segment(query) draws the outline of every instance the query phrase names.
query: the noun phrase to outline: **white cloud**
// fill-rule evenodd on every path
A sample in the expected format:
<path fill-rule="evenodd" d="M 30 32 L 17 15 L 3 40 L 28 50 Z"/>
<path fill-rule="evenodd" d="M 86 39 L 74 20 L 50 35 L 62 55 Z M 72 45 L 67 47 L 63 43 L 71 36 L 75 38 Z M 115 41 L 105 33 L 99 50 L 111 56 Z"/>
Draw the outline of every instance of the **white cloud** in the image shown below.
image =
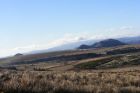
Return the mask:
<path fill-rule="evenodd" d="M 9 49 L 4 49 L 2 52 L 1 50 L 0 56 L 15 55 L 17 53 L 24 53 L 29 52 L 35 50 L 40 50 L 47 49 L 61 45 L 69 43 L 78 42 L 79 41 L 93 39 L 101 38 L 102 36 L 103 35 L 98 35 L 92 36 L 91 34 L 83 33 L 79 35 L 74 34 L 76 35 L 72 34 L 65 34 L 62 38 L 54 40 L 55 41 L 51 41 L 46 44 L 39 44 L 35 45 L 37 44 L 26 46 L 20 46 L 15 48 Z"/>

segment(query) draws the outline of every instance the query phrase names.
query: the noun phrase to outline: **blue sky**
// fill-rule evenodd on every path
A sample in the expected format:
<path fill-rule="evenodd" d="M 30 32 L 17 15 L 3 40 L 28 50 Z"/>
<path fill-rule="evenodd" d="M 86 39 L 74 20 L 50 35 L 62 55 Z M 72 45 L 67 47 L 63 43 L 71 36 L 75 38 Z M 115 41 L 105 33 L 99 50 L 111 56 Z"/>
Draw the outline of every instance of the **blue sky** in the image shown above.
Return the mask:
<path fill-rule="evenodd" d="M 46 46 L 52 47 L 55 45 L 63 44 L 66 40 L 67 39 L 67 42 L 71 41 L 76 38 L 87 37 L 99 38 L 108 37 L 136 35 L 140 35 L 140 0 L 0 0 L 0 42 L 1 40 L 0 47 L 0 52 L 1 50 L 0 56 L 4 56 L 13 54 L 17 52 L 24 52 L 36 49 L 47 48 L 49 48 Z"/>

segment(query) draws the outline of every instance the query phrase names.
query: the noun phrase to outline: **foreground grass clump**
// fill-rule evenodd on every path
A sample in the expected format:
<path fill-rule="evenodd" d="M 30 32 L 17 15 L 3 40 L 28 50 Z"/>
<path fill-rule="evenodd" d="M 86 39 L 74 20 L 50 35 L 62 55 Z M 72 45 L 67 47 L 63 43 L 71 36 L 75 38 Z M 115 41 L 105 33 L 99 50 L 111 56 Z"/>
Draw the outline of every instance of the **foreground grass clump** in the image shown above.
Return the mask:
<path fill-rule="evenodd" d="M 65 72 L 49 72 L 43 71 L 45 72 L 37 71 L 28 71 L 24 72 L 18 71 L 7 71 L 0 74 L 0 92 L 5 93 L 140 93 L 140 71 L 136 71 L 118 72 L 88 72 L 90 71 L 78 72 L 69 71 Z"/>

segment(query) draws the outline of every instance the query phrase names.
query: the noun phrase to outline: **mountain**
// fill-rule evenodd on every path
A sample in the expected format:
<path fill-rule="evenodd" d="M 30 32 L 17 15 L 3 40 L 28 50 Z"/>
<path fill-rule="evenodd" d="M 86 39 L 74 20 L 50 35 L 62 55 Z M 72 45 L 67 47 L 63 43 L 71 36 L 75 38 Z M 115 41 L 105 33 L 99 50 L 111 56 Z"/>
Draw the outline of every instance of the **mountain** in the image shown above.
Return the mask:
<path fill-rule="evenodd" d="M 78 47 L 78 49 L 87 49 L 91 47 L 88 45 L 80 45 L 82 46 Z"/>
<path fill-rule="evenodd" d="M 118 40 L 112 39 L 106 39 L 108 40 L 104 40 L 96 43 L 91 46 L 91 47 L 96 48 L 109 47 L 117 46 L 121 45 L 125 45 L 126 44 Z"/>
<path fill-rule="evenodd" d="M 79 47 L 78 48 L 78 49 L 82 49 L 95 48 L 109 47 L 119 46 L 122 45 L 126 45 L 126 44 L 118 40 L 114 39 L 107 39 L 102 41 L 92 44 L 94 45 L 89 46 L 91 45 L 87 46 L 89 45 L 82 45 Z"/>

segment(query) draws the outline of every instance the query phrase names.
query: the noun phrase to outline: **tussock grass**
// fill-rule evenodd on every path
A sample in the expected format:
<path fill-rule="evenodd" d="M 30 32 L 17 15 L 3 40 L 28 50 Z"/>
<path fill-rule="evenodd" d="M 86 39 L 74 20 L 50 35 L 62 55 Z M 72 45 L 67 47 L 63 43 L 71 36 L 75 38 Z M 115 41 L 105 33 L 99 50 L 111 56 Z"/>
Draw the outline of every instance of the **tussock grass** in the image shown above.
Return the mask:
<path fill-rule="evenodd" d="M 50 71 L 52 72 L 43 71 L 45 72 L 39 71 L 11 71 L 5 72 L 0 75 L 0 91 L 3 93 L 140 93 L 140 72 L 138 69 L 137 71 L 117 72 L 87 72 L 89 71 L 79 72 L 70 71 L 64 72 L 56 72 Z"/>

